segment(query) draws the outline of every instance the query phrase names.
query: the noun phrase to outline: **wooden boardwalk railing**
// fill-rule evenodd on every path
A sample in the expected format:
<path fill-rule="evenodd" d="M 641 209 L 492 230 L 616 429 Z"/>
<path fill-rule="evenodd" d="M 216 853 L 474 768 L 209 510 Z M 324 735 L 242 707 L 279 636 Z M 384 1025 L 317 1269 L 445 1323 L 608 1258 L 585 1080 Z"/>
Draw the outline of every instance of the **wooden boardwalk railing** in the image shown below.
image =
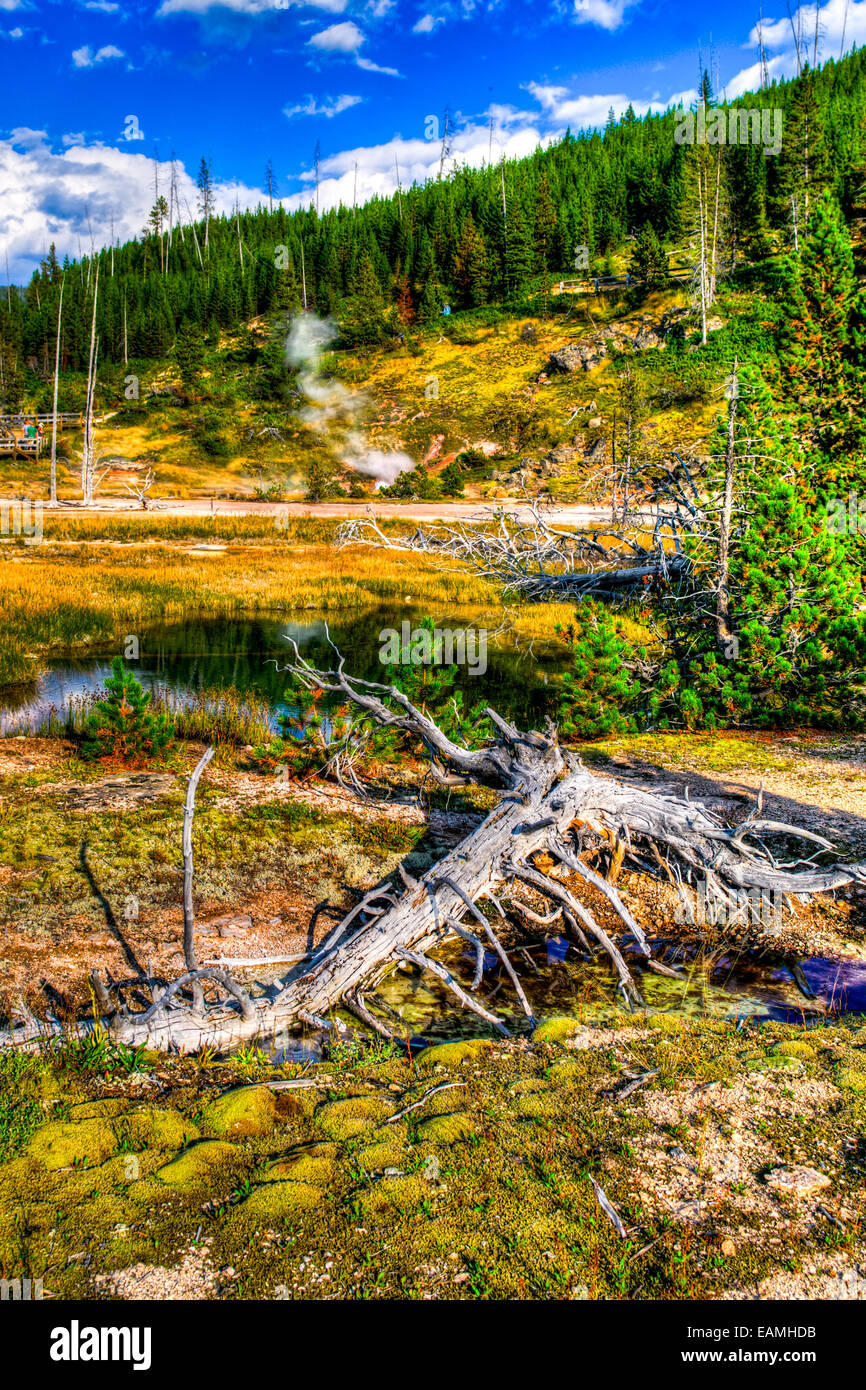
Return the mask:
<path fill-rule="evenodd" d="M 0 454 L 7 454 L 39 457 L 43 440 L 39 435 L 32 436 L 18 435 L 0 429 Z"/>
<path fill-rule="evenodd" d="M 37 424 L 51 424 L 54 418 L 53 413 L 18 412 L 13 414 L 0 414 L 0 427 L 36 425 Z M 83 411 L 76 412 L 58 412 L 57 417 L 58 425 L 83 423 Z M 94 421 L 98 422 L 95 416 Z"/>
<path fill-rule="evenodd" d="M 569 291 L 586 294 L 597 294 L 622 288 L 629 288 L 643 282 L 637 277 L 628 274 L 623 276 L 585 277 L 581 280 L 569 281 L 559 281 L 558 286 L 559 292 Z M 690 274 L 670 274 L 668 278 L 671 283 L 688 283 L 692 278 Z"/>

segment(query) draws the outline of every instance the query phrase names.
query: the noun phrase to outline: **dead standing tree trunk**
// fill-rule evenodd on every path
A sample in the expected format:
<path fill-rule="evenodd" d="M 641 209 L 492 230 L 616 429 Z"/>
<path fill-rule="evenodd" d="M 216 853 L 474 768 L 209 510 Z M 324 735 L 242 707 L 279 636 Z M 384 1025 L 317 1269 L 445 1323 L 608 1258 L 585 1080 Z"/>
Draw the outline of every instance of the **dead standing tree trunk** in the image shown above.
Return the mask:
<path fill-rule="evenodd" d="M 183 948 L 187 972 L 194 973 L 198 970 L 194 940 L 195 918 L 193 896 L 192 830 L 196 789 L 202 773 L 213 757 L 215 749 L 211 746 L 206 749 L 191 775 L 185 800 L 182 843 L 184 871 L 183 900 L 184 925 Z M 201 982 L 196 978 L 193 987 L 194 1007 L 200 1011 L 205 1007 Z"/>
<path fill-rule="evenodd" d="M 727 828 L 696 803 L 629 787 L 593 773 L 560 748 L 553 725 L 542 732 L 522 732 L 488 709 L 497 736 L 478 750 L 455 744 L 398 689 L 346 676 L 342 660 L 332 672 L 315 669 L 297 655 L 289 669 L 301 685 L 351 702 L 371 727 L 396 729 L 425 745 L 432 775 L 444 785 L 483 785 L 499 792 L 498 804 L 466 839 L 416 881 L 401 868 L 399 884 L 388 882 L 370 891 L 304 962 L 255 999 L 224 970 L 198 968 L 189 941 L 192 881 L 190 870 L 185 897 L 185 971 L 146 1009 L 135 1012 L 123 1001 L 122 983 L 93 982 L 104 1013 L 100 1021 L 118 1041 L 160 1049 L 226 1048 L 257 1038 L 268 1038 L 298 1022 L 329 1026 L 322 1015 L 341 1004 L 381 1034 L 390 1031 L 369 1009 L 364 995 L 401 961 L 410 961 L 445 984 L 460 1004 L 503 1035 L 507 1025 L 475 997 L 481 983 L 485 948 L 491 945 L 504 965 L 530 1025 L 533 1011 L 499 937 L 510 913 L 545 928 L 557 920 L 583 948 L 590 940 L 608 955 L 625 999 L 640 1004 L 639 989 L 626 957 L 585 900 L 587 888 L 603 895 L 619 920 L 638 962 L 667 974 L 669 968 L 653 961 L 646 937 L 614 885 L 582 861 L 580 835 L 608 843 L 646 870 L 654 859 L 670 879 L 704 882 L 708 899 L 730 901 L 731 890 L 747 889 L 804 895 L 829 890 L 853 881 L 866 883 L 866 862 L 790 870 L 766 845 L 777 835 L 809 841 L 822 853 L 833 847 L 816 835 L 753 815 L 737 828 Z M 430 954 L 452 937 L 470 944 L 476 961 L 472 983 L 464 984 Z M 42 1039 L 63 1035 L 61 1024 L 43 1024 L 22 1010 L 25 1021 L 0 1033 L 0 1045 L 38 1046 Z M 540 851 L 580 884 L 570 887 L 532 861 Z M 230 996 L 223 1000 L 199 1001 L 190 992 L 206 983 Z M 527 886 L 549 904 L 546 915 L 524 902 Z"/>

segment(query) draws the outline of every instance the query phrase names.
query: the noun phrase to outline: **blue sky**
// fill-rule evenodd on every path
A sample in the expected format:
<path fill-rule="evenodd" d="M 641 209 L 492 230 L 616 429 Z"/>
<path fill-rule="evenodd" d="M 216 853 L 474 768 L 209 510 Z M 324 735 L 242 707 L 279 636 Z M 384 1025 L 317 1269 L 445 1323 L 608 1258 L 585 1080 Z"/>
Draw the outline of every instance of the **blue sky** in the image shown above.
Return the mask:
<path fill-rule="evenodd" d="M 315 146 L 320 145 L 320 207 L 351 201 L 357 179 L 358 200 L 396 187 L 395 160 L 404 184 L 438 171 L 440 147 L 430 118 L 451 110 L 453 158 L 476 164 L 490 156 L 522 154 L 572 128 L 603 123 L 610 105 L 619 113 L 631 101 L 639 112 L 693 100 L 700 51 L 730 99 L 756 84 L 758 0 L 733 0 L 712 9 L 673 0 L 556 0 L 546 7 L 520 0 L 106 0 L 0 0 L 0 57 L 4 77 L 0 132 L 0 239 L 16 280 L 25 279 L 52 238 L 64 252 L 108 243 L 112 231 L 121 239 L 139 232 L 153 197 L 154 162 L 158 161 L 161 192 L 168 189 L 170 155 L 175 154 L 181 199 L 195 209 L 193 181 L 200 156 L 211 159 L 221 209 L 255 204 L 263 195 L 266 162 L 272 159 L 278 194 L 290 209 L 310 200 Z M 831 56 L 866 40 L 866 0 L 830 0 L 819 8 L 819 57 Z M 765 0 L 764 35 L 772 73 L 789 76 L 796 68 L 785 0 Z M 812 52 L 815 6 L 802 6 L 802 28 Z"/>

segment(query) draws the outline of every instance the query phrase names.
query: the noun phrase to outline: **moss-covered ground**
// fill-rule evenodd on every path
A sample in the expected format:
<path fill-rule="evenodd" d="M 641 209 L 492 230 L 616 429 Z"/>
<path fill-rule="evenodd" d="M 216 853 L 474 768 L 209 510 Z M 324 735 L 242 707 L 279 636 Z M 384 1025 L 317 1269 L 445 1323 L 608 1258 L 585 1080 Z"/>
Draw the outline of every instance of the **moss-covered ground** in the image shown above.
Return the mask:
<path fill-rule="evenodd" d="M 866 1032 L 856 1019 L 809 1030 L 778 1024 L 739 1030 L 732 1024 L 625 1015 L 612 1027 L 592 1031 L 572 1020 L 550 1023 L 529 1042 L 473 1041 L 437 1046 L 412 1057 L 343 1049 L 312 1067 L 275 1066 L 253 1054 L 221 1062 L 141 1056 L 131 1072 L 107 1051 L 98 1070 L 86 1069 L 71 1046 L 45 1057 L 0 1058 L 0 1275 L 43 1279 L 47 1297 L 107 1297 L 124 1287 L 124 1270 L 167 1283 L 196 1256 L 201 1298 L 484 1298 L 697 1299 L 754 1290 L 761 1280 L 856 1265 L 863 1255 L 866 1152 Z M 810 1197 L 780 1197 L 765 1179 L 774 1168 L 806 1163 L 827 1177 L 830 1185 Z M 591 1179 L 598 1183 L 626 1228 L 622 1238 L 599 1205 Z M 304 1082 L 295 1088 L 272 1089 L 269 1082 Z M 647 1081 L 626 1095 L 632 1078 Z"/>

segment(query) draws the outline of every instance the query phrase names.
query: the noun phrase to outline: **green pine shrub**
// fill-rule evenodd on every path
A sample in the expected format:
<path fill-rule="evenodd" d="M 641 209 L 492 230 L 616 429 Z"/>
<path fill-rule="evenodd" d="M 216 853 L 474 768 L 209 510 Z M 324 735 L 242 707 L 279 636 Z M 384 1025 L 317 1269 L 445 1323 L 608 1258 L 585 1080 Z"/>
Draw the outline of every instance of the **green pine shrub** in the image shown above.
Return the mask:
<path fill-rule="evenodd" d="M 89 760 L 116 760 L 133 764 L 140 763 L 165 748 L 174 739 L 174 724 L 166 713 L 155 715 L 148 710 L 152 694 L 144 691 L 132 672 L 125 669 L 122 658 L 118 656 L 112 661 L 112 674 L 105 682 L 107 698 L 97 703 L 87 720 L 81 750 L 82 757 Z"/>

